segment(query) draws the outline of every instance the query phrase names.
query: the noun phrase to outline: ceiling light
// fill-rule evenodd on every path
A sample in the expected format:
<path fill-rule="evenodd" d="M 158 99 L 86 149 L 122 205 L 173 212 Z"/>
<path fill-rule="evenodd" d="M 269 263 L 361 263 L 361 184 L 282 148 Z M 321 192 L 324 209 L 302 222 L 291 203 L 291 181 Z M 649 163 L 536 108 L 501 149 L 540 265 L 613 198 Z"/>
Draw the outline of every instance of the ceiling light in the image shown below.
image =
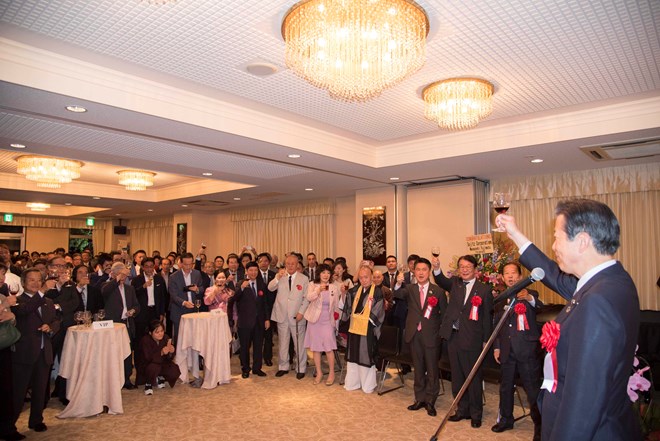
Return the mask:
<path fill-rule="evenodd" d="M 144 191 L 148 187 L 154 185 L 154 177 L 157 173 L 141 170 L 121 170 L 116 173 L 119 175 L 119 184 L 125 186 L 125 190 L 136 191 Z"/>
<path fill-rule="evenodd" d="M 542 163 L 544 160 L 540 158 L 535 158 L 530 161 L 530 162 L 535 164 L 540 163 Z"/>
<path fill-rule="evenodd" d="M 118 213 L 115 213 L 115 216 L 119 216 L 122 214 Z"/>
<path fill-rule="evenodd" d="M 11 143 L 10 146 L 14 148 L 21 149 L 22 149 L 26 148 L 26 146 L 22 144 L 16 143 Z"/>
<path fill-rule="evenodd" d="M 201 174 L 204 176 L 211 176 L 214 174 L 210 172 L 206 172 Z"/>
<path fill-rule="evenodd" d="M 95 200 L 100 200 L 101 198 L 102 197 L 94 196 L 91 198 Z"/>
<path fill-rule="evenodd" d="M 492 111 L 492 103 L 493 85 L 487 81 L 475 78 L 453 78 L 432 83 L 423 89 L 422 94 L 425 103 L 425 118 L 438 122 L 439 128 L 455 131 L 474 128 L 480 121 L 490 115 Z"/>
<path fill-rule="evenodd" d="M 390 177 L 389 180 L 393 181 L 397 181 L 401 178 L 397 177 Z"/>
<path fill-rule="evenodd" d="M 151 209 L 146 210 L 149 212 L 153 212 L 155 210 Z"/>
<path fill-rule="evenodd" d="M 298 154 L 289 154 L 288 157 L 294 159 L 300 158 L 302 156 Z"/>
<path fill-rule="evenodd" d="M 234 197 L 233 200 L 238 201 L 242 200 L 241 199 L 240 197 Z"/>
<path fill-rule="evenodd" d="M 181 204 L 181 207 L 187 208 L 189 206 L 186 204 Z"/>
<path fill-rule="evenodd" d="M 66 106 L 66 110 L 76 113 L 83 113 L 87 112 L 87 109 L 81 106 L 75 105 L 68 105 L 70 106 Z"/>
<path fill-rule="evenodd" d="M 43 212 L 51 207 L 50 204 L 42 203 L 27 203 L 26 206 L 27 207 L 31 209 L 31 211 L 42 212 Z"/>
<path fill-rule="evenodd" d="M 68 202 L 63 205 L 67 206 L 71 206 L 73 204 Z"/>
<path fill-rule="evenodd" d="M 311 188 L 305 188 L 305 191 L 312 191 L 315 189 Z"/>
<path fill-rule="evenodd" d="M 425 61 L 425 42 L 429 29 L 429 22 L 424 10 L 412 0 L 356 0 L 352 1 L 336 0 L 310 0 L 297 3 L 288 11 L 282 23 L 281 30 L 286 46 L 285 57 L 286 65 L 297 74 L 315 86 L 328 90 L 331 97 L 347 101 L 365 101 L 379 95 L 386 88 L 391 87 L 422 67 Z"/>
<path fill-rule="evenodd" d="M 17 173 L 24 175 L 28 180 L 35 181 L 38 187 L 55 189 L 60 188 L 62 184 L 69 183 L 80 177 L 80 169 L 84 164 L 78 161 L 48 157 L 33 155 L 24 155 L 17 158 Z"/>

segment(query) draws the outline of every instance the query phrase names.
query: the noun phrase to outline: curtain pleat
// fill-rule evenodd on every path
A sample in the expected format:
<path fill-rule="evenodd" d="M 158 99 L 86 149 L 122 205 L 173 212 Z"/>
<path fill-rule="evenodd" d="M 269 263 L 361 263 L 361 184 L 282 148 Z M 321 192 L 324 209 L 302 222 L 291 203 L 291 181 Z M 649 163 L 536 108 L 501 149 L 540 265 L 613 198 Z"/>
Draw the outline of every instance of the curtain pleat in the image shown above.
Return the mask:
<path fill-rule="evenodd" d="M 149 256 L 154 250 L 158 250 L 165 255 L 170 251 L 174 249 L 174 227 L 172 217 L 164 217 L 162 218 L 129 220 L 128 226 L 130 237 L 131 251 L 134 252 L 140 249 L 145 250 Z"/>

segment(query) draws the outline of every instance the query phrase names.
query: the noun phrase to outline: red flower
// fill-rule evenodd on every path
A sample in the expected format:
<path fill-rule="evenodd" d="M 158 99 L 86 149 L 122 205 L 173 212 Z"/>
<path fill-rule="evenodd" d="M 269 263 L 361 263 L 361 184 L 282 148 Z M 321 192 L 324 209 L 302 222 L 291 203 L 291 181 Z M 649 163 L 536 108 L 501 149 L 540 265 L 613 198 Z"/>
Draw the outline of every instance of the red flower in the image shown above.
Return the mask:
<path fill-rule="evenodd" d="M 302 291 L 302 286 L 298 284 L 297 286 L 296 284 L 296 288 L 300 291 Z"/>
<path fill-rule="evenodd" d="M 522 303 L 516 303 L 516 305 L 514 307 L 514 312 L 517 314 L 525 314 L 526 312 L 526 305 Z"/>
<path fill-rule="evenodd" d="M 263 296 L 263 291 L 261 290 L 258 291 L 258 296 Z"/>
<path fill-rule="evenodd" d="M 558 343 L 560 336 L 560 324 L 553 320 L 544 325 L 542 329 L 542 336 L 540 337 L 540 341 L 543 348 L 547 350 L 547 352 L 552 352 L 556 347 Z"/>
<path fill-rule="evenodd" d="M 429 306 L 434 307 L 438 304 L 438 300 L 436 297 L 430 296 L 427 301 Z"/>
<path fill-rule="evenodd" d="M 478 307 L 482 304 L 482 300 L 481 297 L 474 295 L 476 296 L 472 297 L 471 302 L 472 306 Z"/>
<path fill-rule="evenodd" d="M 339 318 L 339 313 L 335 311 L 334 314 L 334 320 L 338 320 Z"/>
<path fill-rule="evenodd" d="M 486 263 L 488 262 L 489 258 L 487 257 L 483 257 L 483 262 Z"/>

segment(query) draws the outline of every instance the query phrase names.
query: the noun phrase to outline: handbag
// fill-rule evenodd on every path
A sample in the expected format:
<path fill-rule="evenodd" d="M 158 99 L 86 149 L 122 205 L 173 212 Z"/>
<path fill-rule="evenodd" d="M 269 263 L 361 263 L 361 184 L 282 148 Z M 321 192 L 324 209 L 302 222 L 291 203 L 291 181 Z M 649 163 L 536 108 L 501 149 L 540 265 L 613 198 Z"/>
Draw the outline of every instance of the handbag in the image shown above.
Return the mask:
<path fill-rule="evenodd" d="M 3 350 L 13 345 L 20 339 L 21 335 L 18 329 L 11 323 L 8 321 L 0 324 L 0 350 Z"/>

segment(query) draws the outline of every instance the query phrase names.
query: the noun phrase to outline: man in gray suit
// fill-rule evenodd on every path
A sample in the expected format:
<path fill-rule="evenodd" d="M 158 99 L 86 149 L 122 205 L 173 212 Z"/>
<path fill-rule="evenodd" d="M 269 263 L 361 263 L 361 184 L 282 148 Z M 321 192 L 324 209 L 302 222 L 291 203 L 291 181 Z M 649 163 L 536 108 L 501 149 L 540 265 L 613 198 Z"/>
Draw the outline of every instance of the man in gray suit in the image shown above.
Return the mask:
<path fill-rule="evenodd" d="M 302 348 L 306 327 L 306 322 L 303 315 L 309 303 L 306 296 L 309 280 L 304 274 L 297 272 L 299 260 L 295 255 L 288 255 L 285 261 L 285 269 L 281 269 L 275 277 L 268 285 L 268 291 L 278 291 L 271 315 L 271 320 L 277 322 L 277 327 L 279 339 L 279 356 L 277 378 L 287 374 L 290 368 L 289 357 L 289 341 L 292 336 L 297 354 L 296 370 L 298 379 L 304 378 L 307 361 L 307 352 Z"/>
<path fill-rule="evenodd" d="M 139 304 L 133 287 L 126 282 L 130 272 L 126 267 L 124 263 L 119 262 L 115 262 L 111 268 L 109 280 L 102 286 L 101 291 L 105 306 L 106 318 L 112 320 L 117 323 L 123 323 L 126 325 L 130 340 L 131 350 L 135 348 L 135 326 L 134 317 L 139 311 Z M 124 361 L 125 375 L 124 388 L 129 389 L 134 389 L 137 387 L 130 382 L 130 378 L 133 368 L 132 357 L 130 354 Z"/>
<path fill-rule="evenodd" d="M 179 323 L 182 315 L 195 312 L 195 299 L 202 300 L 203 294 L 199 288 L 202 284 L 202 277 L 200 272 L 194 269 L 194 256 L 190 253 L 185 253 L 181 258 L 180 269 L 169 277 L 170 315 L 173 325 L 173 338 L 176 346 L 178 337 Z M 201 387 L 202 381 L 199 374 L 199 352 L 189 349 L 188 358 L 188 364 L 191 368 L 191 372 L 194 378 L 191 387 Z"/>

